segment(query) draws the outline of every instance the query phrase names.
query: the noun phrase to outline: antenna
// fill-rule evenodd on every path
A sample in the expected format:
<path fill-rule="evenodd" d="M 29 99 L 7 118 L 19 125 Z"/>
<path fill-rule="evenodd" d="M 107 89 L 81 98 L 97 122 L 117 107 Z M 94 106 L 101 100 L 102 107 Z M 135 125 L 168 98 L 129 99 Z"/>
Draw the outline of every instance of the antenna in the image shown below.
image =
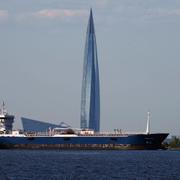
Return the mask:
<path fill-rule="evenodd" d="M 146 134 L 150 134 L 150 112 L 148 110 L 147 115 L 147 121 L 146 130 Z"/>
<path fill-rule="evenodd" d="M 7 113 L 5 108 L 5 104 L 3 100 L 1 111 L 2 116 L 3 115 Z"/>
<path fill-rule="evenodd" d="M 2 110 L 2 116 L 4 113 L 4 107 L 5 105 L 3 100 L 2 107 L 1 112 Z"/>

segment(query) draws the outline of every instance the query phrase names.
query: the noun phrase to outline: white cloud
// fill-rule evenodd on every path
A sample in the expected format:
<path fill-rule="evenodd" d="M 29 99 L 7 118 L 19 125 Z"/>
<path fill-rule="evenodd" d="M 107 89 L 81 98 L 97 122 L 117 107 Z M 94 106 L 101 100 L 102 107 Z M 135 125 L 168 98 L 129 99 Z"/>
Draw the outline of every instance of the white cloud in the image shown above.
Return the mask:
<path fill-rule="evenodd" d="M 64 18 L 79 17 L 77 16 L 81 17 L 88 14 L 88 11 L 86 10 L 81 10 L 65 9 L 45 9 L 38 11 L 34 13 L 33 14 L 34 17 L 47 18 L 52 18 L 50 19 L 59 18 Z"/>
<path fill-rule="evenodd" d="M 179 16 L 180 16 L 180 9 L 175 9 L 170 11 L 170 15 Z"/>
<path fill-rule="evenodd" d="M 8 11 L 6 10 L 0 10 L 0 17 L 7 17 L 8 15 Z"/>
<path fill-rule="evenodd" d="M 67 22 L 71 22 L 70 21 L 72 18 L 74 22 L 75 21 L 74 19 L 82 18 L 86 17 L 89 13 L 89 11 L 84 9 L 43 9 L 33 12 L 22 12 L 14 15 L 13 18 L 15 21 L 20 23 L 25 22 L 31 23 L 35 21 L 48 20 L 58 20 Z"/>
<path fill-rule="evenodd" d="M 175 19 L 180 17 L 180 8 L 176 7 L 178 8 L 155 7 L 149 8 L 141 6 L 137 5 L 139 4 L 132 5 L 133 4 L 126 6 L 118 6 L 111 11 L 111 15 L 109 14 L 108 18 L 108 22 L 115 23 L 118 21 L 127 21 L 134 22 L 141 21 L 139 22 L 146 21 L 162 21 L 160 20 L 167 21 L 172 21 Z"/>
<path fill-rule="evenodd" d="M 180 16 L 180 9 L 168 9 L 160 8 L 157 8 L 153 9 L 148 9 L 146 12 L 146 16 L 149 17 L 155 18 L 156 17 L 169 17 Z"/>
<path fill-rule="evenodd" d="M 1 22 L 6 20 L 8 18 L 9 14 L 7 10 L 0 10 L 0 20 Z"/>

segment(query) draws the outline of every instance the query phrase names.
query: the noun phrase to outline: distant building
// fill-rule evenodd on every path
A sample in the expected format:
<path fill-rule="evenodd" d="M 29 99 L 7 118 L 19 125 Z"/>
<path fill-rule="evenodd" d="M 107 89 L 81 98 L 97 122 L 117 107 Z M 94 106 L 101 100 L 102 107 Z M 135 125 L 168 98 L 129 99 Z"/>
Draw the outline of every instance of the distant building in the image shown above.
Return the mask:
<path fill-rule="evenodd" d="M 60 125 L 45 122 L 37 120 L 29 119 L 30 118 L 21 117 L 22 124 L 23 128 L 24 131 L 29 132 L 45 132 L 49 130 L 49 128 L 53 129 L 54 128 L 66 128 L 70 127 L 70 126 L 63 122 L 59 124 Z"/>
<path fill-rule="evenodd" d="M 100 130 L 100 99 L 99 78 L 99 72 L 98 63 L 97 50 L 95 32 L 93 18 L 92 10 L 90 10 L 90 15 L 87 29 L 86 40 L 85 49 L 84 60 L 83 73 L 81 101 L 81 120 L 80 125 L 82 129 L 84 129 L 88 128 L 93 130 L 97 132 Z"/>

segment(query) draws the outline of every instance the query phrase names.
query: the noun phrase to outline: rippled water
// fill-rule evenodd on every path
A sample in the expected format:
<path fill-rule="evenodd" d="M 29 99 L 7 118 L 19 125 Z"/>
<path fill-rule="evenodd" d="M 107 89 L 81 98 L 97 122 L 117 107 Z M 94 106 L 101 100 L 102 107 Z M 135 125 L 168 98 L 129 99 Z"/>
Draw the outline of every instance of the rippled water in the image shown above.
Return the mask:
<path fill-rule="evenodd" d="M 30 179 L 34 179 L 51 180 L 62 179 L 66 180 L 71 179 L 105 179 L 103 180 L 113 179 L 180 179 L 180 151 L 71 151 L 27 150 L 0 150 L 0 180 L 7 179 L 13 180 L 24 179 L 22 180 Z"/>

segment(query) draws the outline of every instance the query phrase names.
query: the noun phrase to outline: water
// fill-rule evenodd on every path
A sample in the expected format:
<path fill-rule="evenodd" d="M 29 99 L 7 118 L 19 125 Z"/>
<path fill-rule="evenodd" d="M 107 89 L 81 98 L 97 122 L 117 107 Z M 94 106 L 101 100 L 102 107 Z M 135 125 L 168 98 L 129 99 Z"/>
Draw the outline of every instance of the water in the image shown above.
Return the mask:
<path fill-rule="evenodd" d="M 113 179 L 130 179 L 134 180 L 149 179 L 160 179 L 164 180 L 169 179 L 174 179 L 172 180 L 180 179 L 180 151 L 72 151 L 38 150 L 0 150 L 0 180 L 22 180 L 30 179 L 37 180 L 68 180 L 85 179 L 89 180 L 100 179 L 106 180 Z"/>

